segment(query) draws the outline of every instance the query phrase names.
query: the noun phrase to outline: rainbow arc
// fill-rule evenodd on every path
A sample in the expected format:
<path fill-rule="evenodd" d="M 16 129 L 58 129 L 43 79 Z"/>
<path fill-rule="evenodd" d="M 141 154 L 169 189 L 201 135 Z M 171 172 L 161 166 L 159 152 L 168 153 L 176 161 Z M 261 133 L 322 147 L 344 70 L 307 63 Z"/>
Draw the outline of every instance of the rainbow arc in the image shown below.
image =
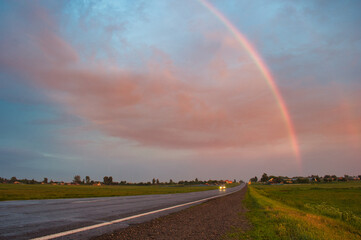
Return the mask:
<path fill-rule="evenodd" d="M 272 93 L 277 103 L 285 123 L 289 136 L 290 142 L 298 165 L 301 169 L 301 157 L 300 153 L 299 146 L 296 134 L 290 115 L 285 102 L 282 96 L 270 71 L 265 63 L 256 49 L 251 43 L 231 22 L 216 8 L 209 2 L 206 0 L 199 0 L 199 2 L 209 10 L 215 17 L 221 21 L 234 37 L 243 47 L 247 52 L 259 69 L 262 74 Z"/>

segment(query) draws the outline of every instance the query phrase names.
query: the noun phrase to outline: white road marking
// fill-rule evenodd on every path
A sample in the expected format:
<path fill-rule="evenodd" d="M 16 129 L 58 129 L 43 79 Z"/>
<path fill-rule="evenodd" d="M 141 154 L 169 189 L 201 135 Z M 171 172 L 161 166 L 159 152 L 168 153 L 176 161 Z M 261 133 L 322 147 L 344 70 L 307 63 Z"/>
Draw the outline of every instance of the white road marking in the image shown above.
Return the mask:
<path fill-rule="evenodd" d="M 180 207 L 197 203 L 224 196 L 234 193 L 235 191 L 229 193 L 221 195 L 206 198 L 199 200 L 186 203 L 169 207 L 144 213 L 131 216 L 111 221 L 80 228 L 62 232 L 45 236 L 37 238 L 31 239 L 34 240 L 45 240 L 57 238 L 76 233 L 93 229 L 118 223 L 136 218 L 143 216 L 150 215 L 156 213 L 173 209 Z"/>
<path fill-rule="evenodd" d="M 103 200 L 89 200 L 85 201 L 75 201 L 71 203 L 77 203 L 75 204 L 81 203 L 85 203 L 94 202 L 105 201 Z"/>

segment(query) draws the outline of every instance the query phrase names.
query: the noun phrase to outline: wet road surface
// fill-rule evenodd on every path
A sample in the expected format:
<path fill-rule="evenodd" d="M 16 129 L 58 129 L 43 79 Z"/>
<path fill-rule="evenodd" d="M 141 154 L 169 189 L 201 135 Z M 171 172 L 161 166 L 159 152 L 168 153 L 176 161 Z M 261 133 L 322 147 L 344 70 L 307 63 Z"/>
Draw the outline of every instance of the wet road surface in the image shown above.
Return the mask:
<path fill-rule="evenodd" d="M 135 215 L 169 207 L 210 197 L 223 195 L 240 190 L 245 185 L 241 185 L 233 188 L 229 188 L 224 191 L 216 190 L 188 193 L 149 195 L 113 197 L 70 199 L 36 200 L 12 201 L 6 201 L 0 202 L 0 239 L 27 239 L 45 236 L 87 226 L 98 224 L 105 223 Z M 63 236 L 57 239 L 86 239 L 90 237 L 100 235 L 107 232 L 134 224 L 144 222 L 185 208 L 191 205 L 181 207 L 148 215 L 147 215 L 97 228 L 87 231 L 83 231 L 75 234 Z"/>

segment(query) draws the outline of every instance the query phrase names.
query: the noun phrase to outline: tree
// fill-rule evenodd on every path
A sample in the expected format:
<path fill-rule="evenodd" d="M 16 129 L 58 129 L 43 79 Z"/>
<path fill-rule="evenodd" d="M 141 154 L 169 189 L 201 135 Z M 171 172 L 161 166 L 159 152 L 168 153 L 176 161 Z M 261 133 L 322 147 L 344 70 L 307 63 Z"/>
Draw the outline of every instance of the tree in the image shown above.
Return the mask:
<path fill-rule="evenodd" d="M 109 185 L 113 183 L 113 180 L 112 176 L 107 177 L 109 176 L 105 176 L 103 179 L 104 184 Z"/>
<path fill-rule="evenodd" d="M 256 183 L 258 180 L 257 176 L 254 177 Z"/>
<path fill-rule="evenodd" d="M 43 183 L 44 182 L 46 185 L 48 182 L 48 178 L 44 177 Z"/>
<path fill-rule="evenodd" d="M 154 185 L 156 182 L 155 178 L 152 179 L 152 184 Z"/>
<path fill-rule="evenodd" d="M 90 184 L 90 177 L 88 176 L 85 177 L 86 181 L 86 184 Z"/>
<path fill-rule="evenodd" d="M 11 177 L 10 182 L 13 183 L 18 180 L 17 179 L 14 175 L 14 177 Z"/>
<path fill-rule="evenodd" d="M 197 177 L 196 179 L 195 177 L 195 183 L 198 183 L 199 182 Z"/>
<path fill-rule="evenodd" d="M 81 183 L 81 179 L 80 175 L 75 175 L 74 178 L 73 182 L 79 184 Z"/>
<path fill-rule="evenodd" d="M 309 183 L 310 182 L 308 178 L 300 177 L 296 180 L 296 183 Z"/>
<path fill-rule="evenodd" d="M 332 180 L 330 175 L 325 175 L 323 179 L 325 183 L 326 182 L 331 182 Z"/>
<path fill-rule="evenodd" d="M 169 184 L 173 184 L 174 183 L 172 179 L 170 179 Z"/>
<path fill-rule="evenodd" d="M 261 182 L 267 182 L 269 179 L 268 175 L 265 173 L 264 172 L 261 178 Z"/>
<path fill-rule="evenodd" d="M 258 178 L 257 180 L 257 177 L 253 177 L 255 178 L 251 178 L 250 181 L 251 182 L 257 182 Z"/>
<path fill-rule="evenodd" d="M 156 181 L 156 184 L 159 184 L 160 183 L 158 178 Z"/>

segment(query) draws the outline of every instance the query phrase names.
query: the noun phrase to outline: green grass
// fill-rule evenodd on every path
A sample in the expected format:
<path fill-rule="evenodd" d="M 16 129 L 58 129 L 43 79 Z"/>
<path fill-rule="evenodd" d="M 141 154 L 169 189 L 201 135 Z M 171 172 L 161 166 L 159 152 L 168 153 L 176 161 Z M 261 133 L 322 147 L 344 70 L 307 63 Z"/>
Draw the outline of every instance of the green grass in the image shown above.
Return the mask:
<path fill-rule="evenodd" d="M 241 230 L 234 231 L 227 236 L 234 239 L 324 239 L 361 239 L 361 182 L 349 182 L 347 183 L 315 184 L 293 185 L 249 185 L 248 191 L 244 202 L 249 211 L 246 215 L 252 226 L 251 230 L 244 232 Z"/>
<path fill-rule="evenodd" d="M 121 186 L 108 186 L 70 185 L 42 185 L 36 184 L 32 185 L 22 184 L 0 184 L 0 201 L 11 200 L 49 199 L 68 198 L 104 197 L 120 196 L 141 195 L 158 194 L 181 193 L 192 192 L 210 190 L 219 188 L 216 186 L 192 186 L 174 185 L 136 186 L 129 185 Z M 229 184 L 228 187 L 234 186 L 239 184 Z"/>

